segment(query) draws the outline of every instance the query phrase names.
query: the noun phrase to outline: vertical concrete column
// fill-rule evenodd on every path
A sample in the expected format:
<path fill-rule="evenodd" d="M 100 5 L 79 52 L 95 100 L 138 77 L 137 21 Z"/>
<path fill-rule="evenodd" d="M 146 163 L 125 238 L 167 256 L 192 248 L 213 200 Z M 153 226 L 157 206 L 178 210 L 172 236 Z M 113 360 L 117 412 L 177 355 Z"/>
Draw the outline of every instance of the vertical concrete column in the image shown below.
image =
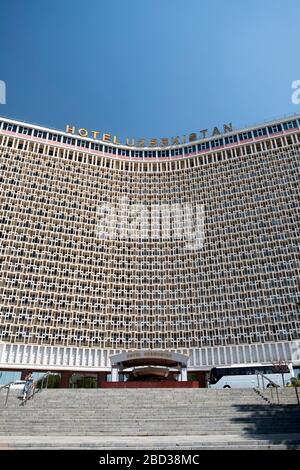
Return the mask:
<path fill-rule="evenodd" d="M 68 371 L 64 371 L 62 372 L 61 373 L 61 379 L 59 387 L 62 388 L 69 388 L 70 379 L 72 372 Z"/>
<path fill-rule="evenodd" d="M 182 381 L 187 381 L 187 369 L 186 367 L 182 367 L 181 370 L 180 376 L 179 380 Z"/>
<path fill-rule="evenodd" d="M 113 366 L 111 370 L 111 381 L 114 382 L 118 382 L 119 380 L 118 368 Z"/>
<path fill-rule="evenodd" d="M 105 372 L 98 372 L 97 375 L 97 387 L 100 388 L 101 388 L 101 384 L 102 382 L 106 382 L 107 380 L 107 373 Z"/>

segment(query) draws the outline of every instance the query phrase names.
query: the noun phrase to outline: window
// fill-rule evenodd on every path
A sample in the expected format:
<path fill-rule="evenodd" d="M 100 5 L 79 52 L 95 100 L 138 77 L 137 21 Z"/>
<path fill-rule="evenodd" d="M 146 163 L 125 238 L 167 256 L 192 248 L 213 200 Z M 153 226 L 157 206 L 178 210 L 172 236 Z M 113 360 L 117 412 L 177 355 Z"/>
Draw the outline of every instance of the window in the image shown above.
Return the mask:
<path fill-rule="evenodd" d="M 87 148 L 89 148 L 89 144 L 90 144 L 88 141 L 77 139 L 77 146 Z"/>
<path fill-rule="evenodd" d="M 278 125 L 269 126 L 268 128 L 269 134 L 271 134 L 278 133 L 282 131 L 282 127 L 281 124 L 276 124 Z"/>
<path fill-rule="evenodd" d="M 184 153 L 185 155 L 190 154 L 196 152 L 196 145 L 194 145 L 192 146 L 184 147 Z"/>
<path fill-rule="evenodd" d="M 116 147 L 106 146 L 104 148 L 105 153 L 112 154 L 116 155 L 117 151 L 117 148 Z"/>
<path fill-rule="evenodd" d="M 231 136 L 225 137 L 225 144 L 231 144 L 237 142 L 237 135 L 235 135 Z"/>
<path fill-rule="evenodd" d="M 96 143 L 91 142 L 90 147 L 92 150 L 101 151 L 103 151 L 103 145 L 99 144 L 94 144 Z"/>
<path fill-rule="evenodd" d="M 17 126 L 9 123 L 4 123 L 3 125 L 3 129 L 8 131 L 15 132 L 17 131 Z"/>
<path fill-rule="evenodd" d="M 225 144 L 224 143 L 224 142 L 222 138 L 220 139 L 218 139 L 211 141 L 211 144 L 212 148 L 219 147 Z"/>
<path fill-rule="evenodd" d="M 183 149 L 181 148 L 173 148 L 175 149 L 171 149 L 171 156 L 175 156 L 182 155 L 183 153 Z"/>
<path fill-rule="evenodd" d="M 208 142 L 204 142 L 197 145 L 197 147 L 198 151 L 205 150 L 209 150 L 210 148 L 210 143 Z"/>
<path fill-rule="evenodd" d="M 144 157 L 147 158 L 155 158 L 156 156 L 156 151 L 152 150 L 154 151 L 151 150 L 149 151 L 144 151 Z"/>
<path fill-rule="evenodd" d="M 294 121 L 291 121 L 284 123 L 283 124 L 284 131 L 285 130 L 296 128 L 297 128 L 297 122 L 295 119 Z"/>
<path fill-rule="evenodd" d="M 33 135 L 38 138 L 46 139 L 47 137 L 47 132 L 45 131 L 43 131 L 35 129 Z"/>
<path fill-rule="evenodd" d="M 252 139 L 252 132 L 250 131 L 248 132 L 246 132 L 238 134 L 239 140 L 241 141 L 245 140 Z"/>
<path fill-rule="evenodd" d="M 130 151 L 129 149 L 125 149 L 121 148 L 122 149 L 118 149 L 118 155 L 123 156 L 130 156 Z"/>
<path fill-rule="evenodd" d="M 260 128 L 262 129 L 257 129 L 253 131 L 254 138 L 255 137 L 259 137 L 266 136 L 267 134 L 267 129 L 265 128 Z"/>
<path fill-rule="evenodd" d="M 67 137 L 63 136 L 63 143 L 69 144 L 70 145 L 74 145 L 75 147 L 76 140 L 75 138 Z"/>
<path fill-rule="evenodd" d="M 168 157 L 170 154 L 169 150 L 161 150 L 157 152 L 157 155 L 160 159 L 160 157 L 164 158 L 162 157 Z"/>
<path fill-rule="evenodd" d="M 60 136 L 56 134 L 49 133 L 48 138 L 49 140 L 54 141 L 60 142 Z"/>
<path fill-rule="evenodd" d="M 31 135 L 32 130 L 28 128 L 20 126 L 19 127 L 18 132 L 23 134 L 26 135 Z"/>

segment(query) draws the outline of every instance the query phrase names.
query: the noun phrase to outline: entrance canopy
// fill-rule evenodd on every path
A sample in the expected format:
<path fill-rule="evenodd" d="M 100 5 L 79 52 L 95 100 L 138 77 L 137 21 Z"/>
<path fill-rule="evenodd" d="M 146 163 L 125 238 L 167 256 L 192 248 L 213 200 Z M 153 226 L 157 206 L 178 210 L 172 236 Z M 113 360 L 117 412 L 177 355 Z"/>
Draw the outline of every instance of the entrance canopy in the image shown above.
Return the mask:
<path fill-rule="evenodd" d="M 144 367 L 133 368 L 132 373 L 133 377 L 138 378 L 146 377 L 150 376 L 155 377 L 160 377 L 164 378 L 168 377 L 169 371 L 169 369 L 164 367 L 148 366 Z"/>
<path fill-rule="evenodd" d="M 112 366 L 116 366 L 120 365 L 124 369 L 126 368 L 144 365 L 157 365 L 171 367 L 187 367 L 187 363 L 189 359 L 189 356 L 177 353 L 165 351 L 159 351 L 147 350 L 145 351 L 138 351 L 124 352 L 120 354 L 112 356 L 110 358 Z"/>
<path fill-rule="evenodd" d="M 142 351 L 134 351 L 124 352 L 110 357 L 112 368 L 112 381 L 118 381 L 118 374 L 129 368 L 138 368 L 142 366 L 160 366 L 166 368 L 176 368 L 180 373 L 181 380 L 186 380 L 186 370 L 189 356 L 169 351 L 151 350 L 144 350 Z M 143 372 L 139 369 L 139 375 Z"/>

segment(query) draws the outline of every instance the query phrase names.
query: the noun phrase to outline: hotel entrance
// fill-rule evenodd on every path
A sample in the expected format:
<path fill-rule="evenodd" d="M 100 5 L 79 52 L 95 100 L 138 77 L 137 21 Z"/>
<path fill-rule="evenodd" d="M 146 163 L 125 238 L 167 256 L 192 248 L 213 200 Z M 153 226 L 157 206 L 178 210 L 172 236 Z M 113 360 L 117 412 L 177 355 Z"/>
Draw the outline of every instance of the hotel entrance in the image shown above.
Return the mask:
<path fill-rule="evenodd" d="M 189 357 L 185 355 L 166 351 L 154 351 L 142 351 L 124 352 L 110 357 L 112 367 L 111 374 L 111 381 L 109 386 L 123 387 L 146 386 L 161 386 L 165 387 L 170 386 L 188 386 L 187 373 L 187 366 Z"/>

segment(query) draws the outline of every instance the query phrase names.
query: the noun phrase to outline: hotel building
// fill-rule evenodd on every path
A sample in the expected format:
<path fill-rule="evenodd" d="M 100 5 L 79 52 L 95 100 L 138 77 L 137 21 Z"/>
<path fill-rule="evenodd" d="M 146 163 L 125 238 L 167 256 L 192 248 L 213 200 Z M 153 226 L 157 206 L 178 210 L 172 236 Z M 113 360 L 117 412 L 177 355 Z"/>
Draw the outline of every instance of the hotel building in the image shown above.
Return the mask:
<path fill-rule="evenodd" d="M 0 117 L 0 370 L 20 370 L 110 373 L 112 356 L 127 351 L 173 352 L 189 356 L 188 371 L 206 371 L 217 365 L 287 361 L 300 366 L 299 281 L 299 187 L 300 115 L 175 146 L 141 148 L 104 142 Z"/>

